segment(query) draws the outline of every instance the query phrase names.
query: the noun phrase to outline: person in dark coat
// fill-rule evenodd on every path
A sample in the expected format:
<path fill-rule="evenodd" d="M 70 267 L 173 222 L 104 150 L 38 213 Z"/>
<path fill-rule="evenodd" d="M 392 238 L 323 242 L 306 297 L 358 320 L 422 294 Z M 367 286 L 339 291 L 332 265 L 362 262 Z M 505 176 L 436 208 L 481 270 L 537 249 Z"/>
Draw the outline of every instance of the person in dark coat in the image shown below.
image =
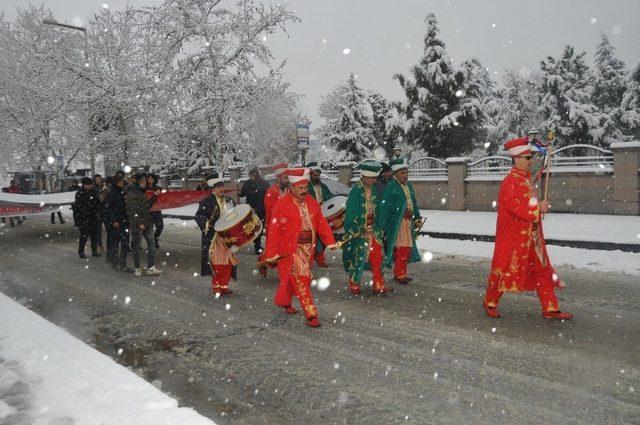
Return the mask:
<path fill-rule="evenodd" d="M 260 171 L 256 168 L 252 168 L 249 172 L 249 179 L 243 185 L 239 195 L 246 198 L 246 203 L 250 205 L 263 224 L 263 230 L 265 227 L 265 210 L 264 199 L 266 191 L 269 187 L 269 183 L 260 176 Z M 255 253 L 259 255 L 262 251 L 261 242 L 261 237 L 257 237 L 254 242 Z"/>
<path fill-rule="evenodd" d="M 91 249 L 93 258 L 101 256 L 97 251 L 97 231 L 98 215 L 100 207 L 100 203 L 98 194 L 94 187 L 93 179 L 85 176 L 82 180 L 82 188 L 77 191 L 75 196 L 76 216 L 77 214 L 76 224 L 80 232 L 78 252 L 79 258 L 85 258 L 85 248 L 87 239 L 90 239 Z"/>
<path fill-rule="evenodd" d="M 199 203 L 199 207 L 194 217 L 197 224 L 201 231 L 201 276 L 208 276 L 212 275 L 212 270 L 210 262 L 209 249 L 215 234 L 214 227 L 222 212 L 215 194 L 214 188 L 224 185 L 224 179 L 221 173 L 214 173 L 209 176 L 207 182 L 211 195 L 204 199 Z M 225 197 L 226 202 L 232 202 L 231 200 Z"/>
<path fill-rule="evenodd" d="M 159 247 L 159 238 L 162 232 L 164 227 L 163 217 L 161 211 L 155 211 L 150 213 L 151 215 L 155 226 L 154 239 L 156 249 L 160 248 Z M 154 174 L 150 174 L 147 179 L 147 189 L 156 192 L 161 191 L 162 187 L 158 185 L 158 175 Z"/>
<path fill-rule="evenodd" d="M 132 270 L 127 267 L 126 262 L 129 240 L 128 236 L 129 228 L 129 221 L 126 208 L 125 196 L 126 195 L 124 178 L 120 175 L 115 175 L 108 191 L 107 191 L 103 205 L 103 219 L 109 230 L 107 246 L 109 251 L 108 255 L 112 268 L 117 271 L 132 272 Z"/>
<path fill-rule="evenodd" d="M 143 273 L 140 262 L 141 239 L 144 238 L 147 246 L 147 268 L 143 272 L 148 275 L 158 275 L 163 272 L 155 267 L 155 258 L 156 250 L 153 241 L 153 221 L 149 210 L 151 205 L 155 202 L 155 198 L 147 198 L 146 193 L 146 179 L 147 175 L 143 173 L 137 173 L 134 178 L 135 184 L 128 185 L 126 199 L 126 208 L 129 220 L 131 239 L 131 247 L 134 263 L 135 275 L 140 277 Z"/>
<path fill-rule="evenodd" d="M 77 179 L 73 179 L 72 183 L 69 187 L 67 191 L 68 192 L 77 192 L 80 188 Z M 74 227 L 78 227 L 77 216 L 77 209 L 75 203 L 71 204 L 72 214 L 74 225 Z"/>
<path fill-rule="evenodd" d="M 386 185 L 393 177 L 393 172 L 391 168 L 388 163 L 381 162 L 382 170 L 376 181 L 374 188 L 376 195 L 379 199 L 382 199 L 382 194 L 384 189 Z"/>

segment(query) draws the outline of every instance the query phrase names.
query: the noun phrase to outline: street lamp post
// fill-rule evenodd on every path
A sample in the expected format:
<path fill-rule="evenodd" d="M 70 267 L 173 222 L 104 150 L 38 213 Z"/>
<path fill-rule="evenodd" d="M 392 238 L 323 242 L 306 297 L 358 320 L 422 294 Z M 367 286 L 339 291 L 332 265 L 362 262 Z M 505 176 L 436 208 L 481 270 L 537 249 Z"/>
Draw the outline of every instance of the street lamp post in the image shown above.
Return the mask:
<path fill-rule="evenodd" d="M 84 36 L 84 42 L 85 46 L 83 50 L 83 53 L 86 63 L 88 63 L 87 42 L 87 31 L 86 27 L 72 25 L 59 22 L 54 19 L 43 19 L 42 23 L 46 25 L 58 26 L 59 27 L 71 29 L 82 32 Z M 90 160 L 90 164 L 91 176 L 95 175 L 95 156 L 93 150 L 93 145 L 92 140 L 89 140 Z M 91 132 L 90 128 L 88 129 L 89 139 L 91 138 Z"/>

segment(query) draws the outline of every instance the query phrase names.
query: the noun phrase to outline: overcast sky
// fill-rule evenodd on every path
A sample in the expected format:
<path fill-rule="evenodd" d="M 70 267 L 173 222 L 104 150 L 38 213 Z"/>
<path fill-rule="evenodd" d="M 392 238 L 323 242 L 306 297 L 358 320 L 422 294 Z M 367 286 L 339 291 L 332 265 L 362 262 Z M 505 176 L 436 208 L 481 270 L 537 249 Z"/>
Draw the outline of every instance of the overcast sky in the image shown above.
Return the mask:
<path fill-rule="evenodd" d="M 640 63 L 640 0 L 432 0 L 290 0 L 289 4 L 303 21 L 288 27 L 288 35 L 279 35 L 267 40 L 278 60 L 287 59 L 286 74 L 296 92 L 304 94 L 301 107 L 313 120 L 312 128 L 318 125 L 317 106 L 322 94 L 328 92 L 339 80 L 345 80 L 353 70 L 363 87 L 377 89 L 390 98 L 399 99 L 402 94 L 392 76 L 396 73 L 407 73 L 411 65 L 419 60 L 422 53 L 425 30 L 424 16 L 433 11 L 440 22 L 441 38 L 445 41 L 447 50 L 456 63 L 475 55 L 498 78 L 503 68 L 538 68 L 541 59 L 549 55 L 558 56 L 564 44 L 572 44 L 580 51 L 587 51 L 587 59 L 590 64 L 600 32 L 607 34 L 622 59 L 632 68 Z M 77 23 L 99 9 L 105 1 L 81 0 L 49 0 L 44 3 L 53 11 L 58 20 Z M 122 9 L 125 5 L 157 5 L 161 0 L 106 0 L 112 10 Z M 20 0 L 0 0 L 0 7 L 11 20 L 15 15 L 15 8 L 28 3 Z M 236 2 L 225 0 L 228 5 Z M 349 48 L 349 55 L 342 52 Z"/>

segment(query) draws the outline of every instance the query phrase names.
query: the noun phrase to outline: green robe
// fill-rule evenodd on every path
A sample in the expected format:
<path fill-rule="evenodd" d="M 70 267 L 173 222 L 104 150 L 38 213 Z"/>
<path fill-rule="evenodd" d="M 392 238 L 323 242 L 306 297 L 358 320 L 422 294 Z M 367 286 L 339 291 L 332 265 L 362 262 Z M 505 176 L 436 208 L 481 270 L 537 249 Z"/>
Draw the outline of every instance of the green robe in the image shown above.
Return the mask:
<path fill-rule="evenodd" d="M 367 239 L 364 235 L 366 231 L 366 208 L 365 189 L 362 182 L 358 181 L 351 189 L 347 200 L 344 227 L 345 233 L 342 240 L 344 240 L 355 234 L 363 234 L 347 242 L 343 247 L 342 254 L 343 265 L 346 271 L 354 282 L 359 283 L 362 277 L 363 271 L 370 269 L 369 260 L 369 247 Z M 376 195 L 375 191 L 372 187 L 371 192 L 371 201 L 373 209 L 375 215 L 379 205 L 379 200 Z M 374 221 L 374 229 L 373 236 L 380 245 L 382 245 L 382 232 L 376 227 Z"/>
<path fill-rule="evenodd" d="M 322 199 L 321 200 L 317 197 L 313 183 L 309 183 L 308 191 L 309 195 L 313 197 L 315 199 L 320 203 L 325 201 L 333 197 L 334 196 L 326 184 L 322 182 L 320 182 L 320 186 L 322 195 Z"/>
<path fill-rule="evenodd" d="M 407 206 L 406 196 L 399 181 L 393 177 L 387 184 L 384 189 L 376 220 L 376 225 L 386 234 L 386 248 L 384 265 L 388 267 L 392 267 L 394 262 L 394 257 L 393 253 L 401 221 Z M 413 219 L 421 218 L 412 184 L 409 181 L 407 184 L 413 205 Z M 420 261 L 420 256 L 416 246 L 416 232 L 411 225 L 413 244 L 412 251 L 408 262 L 415 262 Z"/>

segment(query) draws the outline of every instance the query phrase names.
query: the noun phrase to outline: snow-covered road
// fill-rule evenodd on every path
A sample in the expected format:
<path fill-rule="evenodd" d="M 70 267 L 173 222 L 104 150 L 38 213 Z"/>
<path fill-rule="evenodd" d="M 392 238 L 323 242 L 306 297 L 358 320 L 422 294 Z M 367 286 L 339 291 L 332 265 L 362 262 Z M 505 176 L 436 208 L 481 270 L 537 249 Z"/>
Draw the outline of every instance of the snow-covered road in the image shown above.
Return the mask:
<path fill-rule="evenodd" d="M 330 278 L 331 284 L 325 292 L 316 292 L 322 327 L 314 330 L 305 327 L 303 317 L 285 315 L 271 305 L 275 279 L 260 279 L 253 268 L 257 257 L 245 251 L 240 253 L 239 282 L 231 284 L 236 293 L 229 299 L 216 300 L 209 295 L 209 279 L 193 275 L 199 270 L 199 236 L 192 222 L 167 226 L 161 242 L 161 266 L 166 272 L 161 278 L 136 278 L 129 274 L 114 274 L 102 258 L 80 261 L 76 253 L 76 232 L 68 225 L 48 225 L 46 216 L 0 234 L 0 290 L 125 365 L 178 400 L 219 423 L 242 424 L 347 423 L 591 423 L 614 424 L 634 423 L 640 415 L 640 354 L 640 287 L 636 276 L 617 272 L 604 273 L 562 266 L 557 269 L 570 286 L 559 294 L 563 308 L 577 315 L 573 322 L 557 323 L 543 321 L 533 295 L 505 295 L 502 320 L 487 319 L 480 306 L 489 260 L 435 252 L 432 261 L 409 266 L 416 280 L 406 287 L 395 286 L 395 292 L 386 298 L 372 297 L 367 290 L 361 299 L 347 294 L 339 253 L 329 256 L 330 268 L 315 272 Z"/>

